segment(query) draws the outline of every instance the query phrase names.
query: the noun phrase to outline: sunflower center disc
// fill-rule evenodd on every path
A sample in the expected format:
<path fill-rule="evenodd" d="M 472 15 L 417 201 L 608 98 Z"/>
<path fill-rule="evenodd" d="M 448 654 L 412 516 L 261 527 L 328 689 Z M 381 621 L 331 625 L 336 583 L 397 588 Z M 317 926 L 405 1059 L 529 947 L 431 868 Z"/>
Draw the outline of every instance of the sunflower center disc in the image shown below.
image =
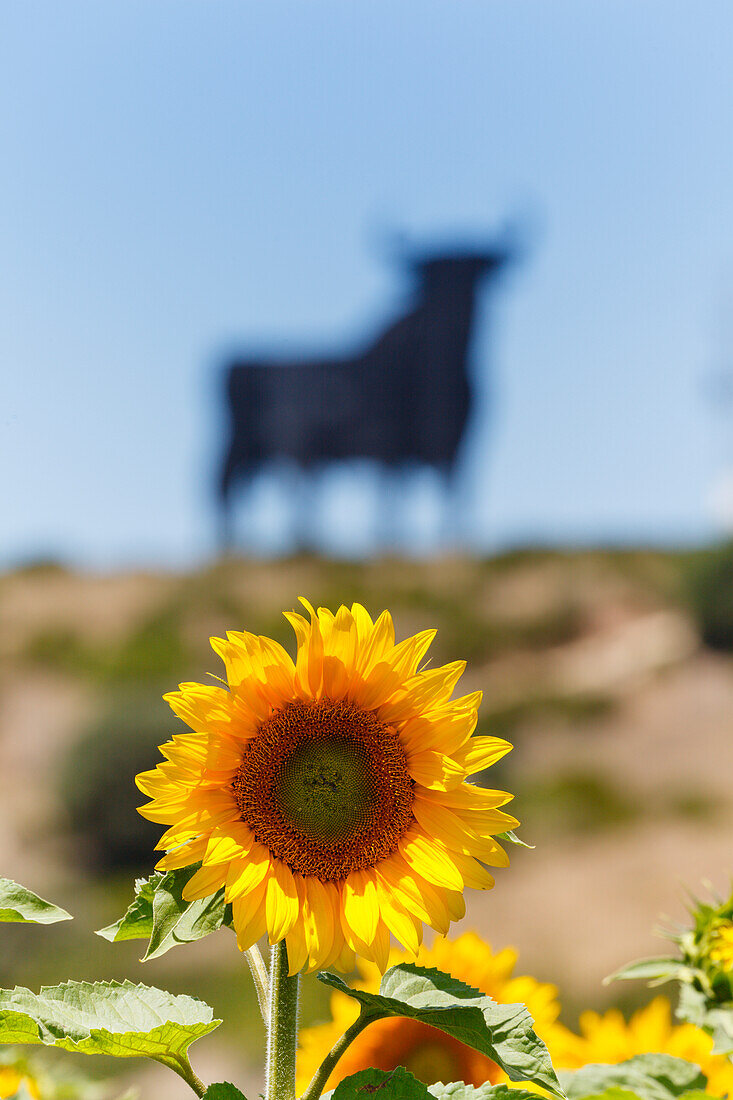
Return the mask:
<path fill-rule="evenodd" d="M 369 812 L 375 797 L 375 790 L 369 776 L 369 756 L 363 745 L 346 740 L 341 741 L 307 742 L 298 747 L 284 766 L 280 779 L 272 792 L 295 827 L 314 840 L 332 841 L 349 836 Z"/>
<path fill-rule="evenodd" d="M 292 702 L 273 714 L 245 746 L 243 761 L 231 786 L 244 822 L 248 824 L 258 841 L 297 872 L 331 882 L 342 879 L 355 870 L 371 867 L 396 850 L 401 837 L 414 821 L 412 810 L 414 795 L 404 750 L 395 730 L 379 721 L 373 712 L 363 711 L 348 702 L 325 699 L 312 702 Z"/>

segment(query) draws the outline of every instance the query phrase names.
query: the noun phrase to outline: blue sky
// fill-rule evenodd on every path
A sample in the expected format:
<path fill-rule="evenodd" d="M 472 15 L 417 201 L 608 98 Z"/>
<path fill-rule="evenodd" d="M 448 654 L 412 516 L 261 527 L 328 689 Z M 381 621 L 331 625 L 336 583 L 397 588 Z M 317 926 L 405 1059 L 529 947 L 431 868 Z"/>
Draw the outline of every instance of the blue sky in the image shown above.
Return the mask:
<path fill-rule="evenodd" d="M 402 289 L 401 273 L 379 242 L 392 227 L 422 242 L 454 232 L 489 235 L 508 216 L 524 211 L 536 223 L 534 250 L 485 307 L 475 349 L 479 402 L 463 459 L 472 543 L 497 547 L 532 537 L 546 541 L 698 541 L 716 532 L 707 498 L 733 458 L 731 415 L 710 406 L 705 381 L 733 355 L 733 7 L 728 0 L 311 0 L 8 0 L 0 8 L 0 312 L 2 516 L 0 562 L 51 552 L 100 568 L 147 561 L 181 563 L 206 555 L 214 543 L 208 493 L 217 441 L 217 368 L 231 349 L 329 350 L 366 332 Z M 369 478 L 356 472 L 329 479 L 320 496 L 325 546 L 345 552 L 369 545 Z M 286 511 L 279 485 L 264 481 L 247 520 L 252 546 L 278 546 Z M 435 509 L 433 485 L 425 478 L 416 483 L 405 513 L 415 549 L 429 546 Z"/>

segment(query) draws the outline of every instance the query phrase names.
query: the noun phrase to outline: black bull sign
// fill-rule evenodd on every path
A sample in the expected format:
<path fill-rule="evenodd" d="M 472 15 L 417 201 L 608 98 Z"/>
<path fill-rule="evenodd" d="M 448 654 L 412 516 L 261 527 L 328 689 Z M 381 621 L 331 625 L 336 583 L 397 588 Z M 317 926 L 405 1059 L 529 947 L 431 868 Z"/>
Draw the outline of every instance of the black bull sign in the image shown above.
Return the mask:
<path fill-rule="evenodd" d="M 394 320 L 372 343 L 343 358 L 301 361 L 234 361 L 226 370 L 226 393 L 229 415 L 229 435 L 218 487 L 222 541 L 230 544 L 233 490 L 274 460 L 288 460 L 305 471 L 352 459 L 368 459 L 395 469 L 416 465 L 429 466 L 450 475 L 471 409 L 471 386 L 467 363 L 479 283 L 496 276 L 510 257 L 510 250 L 498 244 L 484 251 L 460 250 L 412 258 L 414 294 L 406 312 Z"/>

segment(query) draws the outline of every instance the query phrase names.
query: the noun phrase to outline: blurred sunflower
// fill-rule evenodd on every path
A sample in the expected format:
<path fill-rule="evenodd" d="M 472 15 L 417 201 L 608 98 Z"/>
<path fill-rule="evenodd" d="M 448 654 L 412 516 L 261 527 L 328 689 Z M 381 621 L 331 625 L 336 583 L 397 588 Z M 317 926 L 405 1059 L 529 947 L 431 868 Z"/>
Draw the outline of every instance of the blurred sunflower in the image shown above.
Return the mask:
<path fill-rule="evenodd" d="M 733 922 L 728 921 L 722 924 L 716 929 L 711 945 L 709 956 L 711 960 L 719 964 L 722 970 L 728 972 L 733 970 Z"/>
<path fill-rule="evenodd" d="M 170 869 L 203 862 L 183 891 L 187 900 L 209 896 L 223 887 L 232 906 L 239 947 L 245 950 L 267 932 L 271 943 L 286 940 L 290 972 L 330 966 L 349 972 L 358 954 L 387 969 L 390 931 L 414 957 L 422 940 L 423 922 L 442 933 L 465 914 L 464 889 L 494 886 L 484 865 L 507 866 L 507 855 L 493 837 L 518 823 L 500 808 L 513 796 L 469 784 L 466 779 L 498 761 L 512 746 L 496 737 L 473 736 L 481 692 L 450 700 L 466 663 L 461 661 L 433 669 L 419 668 L 436 631 L 428 630 L 395 645 L 392 618 L 385 610 L 375 624 L 361 605 L 316 611 L 303 599 L 310 618 L 286 612 L 297 639 L 296 661 L 275 641 L 243 632 L 211 641 L 226 667 L 227 688 L 186 683 L 165 698 L 192 731 L 175 737 L 160 748 L 167 761 L 136 777 L 139 788 L 153 800 L 140 809 L 141 815 L 168 827 L 157 847 L 168 852 L 156 867 Z"/>
<path fill-rule="evenodd" d="M 29 1095 L 35 1098 L 39 1098 L 40 1094 L 35 1080 L 26 1074 L 21 1065 L 5 1064 L 0 1066 L 0 1098 L 7 1098 L 14 1097 L 23 1084 Z"/>
<path fill-rule="evenodd" d="M 426 1084 L 459 1080 L 477 1086 L 487 1081 L 494 1083 L 507 1081 L 507 1077 L 494 1062 L 433 1027 L 406 1018 L 390 1018 L 372 1022 L 348 1047 L 325 1087 L 332 1090 L 345 1077 L 371 1067 L 388 1071 L 402 1065 Z M 556 988 L 527 976 L 512 976 L 517 960 L 517 952 L 508 947 L 494 954 L 490 946 L 474 933 L 465 933 L 453 941 L 437 937 L 431 949 L 421 948 L 417 965 L 436 968 L 476 988 L 501 1003 L 524 1003 L 533 1017 L 538 1034 L 547 1041 L 559 1013 Z M 330 1003 L 332 1019 L 327 1023 L 301 1031 L 297 1069 L 299 1091 L 305 1088 L 330 1049 L 357 1017 L 359 1009 L 357 1002 L 343 993 L 334 992 Z M 353 983 L 355 988 L 375 992 L 379 990 L 380 974 L 375 966 L 359 962 L 361 980 Z M 391 966 L 406 961 L 404 954 L 393 952 L 389 961 Z"/>
<path fill-rule="evenodd" d="M 643 1053 L 655 1052 L 668 1054 L 698 1064 L 708 1079 L 707 1092 L 715 1096 L 733 1095 L 733 1066 L 725 1056 L 712 1055 L 713 1039 L 702 1030 L 689 1023 L 673 1024 L 670 1002 L 665 997 L 657 997 L 648 1005 L 634 1013 L 628 1023 L 620 1011 L 612 1009 L 601 1015 L 591 1011 L 581 1014 L 579 1022 L 581 1035 L 577 1035 L 561 1025 L 554 1028 L 548 1045 L 555 1068 L 578 1068 L 589 1063 L 618 1063 Z"/>

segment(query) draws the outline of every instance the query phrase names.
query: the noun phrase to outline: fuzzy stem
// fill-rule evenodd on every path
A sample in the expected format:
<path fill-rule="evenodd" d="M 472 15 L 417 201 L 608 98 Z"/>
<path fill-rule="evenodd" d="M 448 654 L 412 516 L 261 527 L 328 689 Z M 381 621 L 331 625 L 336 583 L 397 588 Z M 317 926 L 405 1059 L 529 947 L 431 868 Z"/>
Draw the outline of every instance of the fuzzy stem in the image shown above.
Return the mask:
<path fill-rule="evenodd" d="M 186 1054 L 170 1061 L 158 1059 L 164 1065 L 173 1070 L 186 1082 L 198 1097 L 203 1097 L 208 1088 L 197 1075 L 191 1066 Z"/>
<path fill-rule="evenodd" d="M 266 1083 L 265 1100 L 295 1100 L 295 1074 L 298 1016 L 299 974 L 289 976 L 286 943 L 282 941 L 272 947 L 270 970 L 269 1022 L 268 1031 Z"/>
<path fill-rule="evenodd" d="M 251 972 L 256 991 L 261 1014 L 267 1028 L 269 1017 L 269 984 L 267 971 L 259 948 L 256 944 L 244 952 Z"/>

